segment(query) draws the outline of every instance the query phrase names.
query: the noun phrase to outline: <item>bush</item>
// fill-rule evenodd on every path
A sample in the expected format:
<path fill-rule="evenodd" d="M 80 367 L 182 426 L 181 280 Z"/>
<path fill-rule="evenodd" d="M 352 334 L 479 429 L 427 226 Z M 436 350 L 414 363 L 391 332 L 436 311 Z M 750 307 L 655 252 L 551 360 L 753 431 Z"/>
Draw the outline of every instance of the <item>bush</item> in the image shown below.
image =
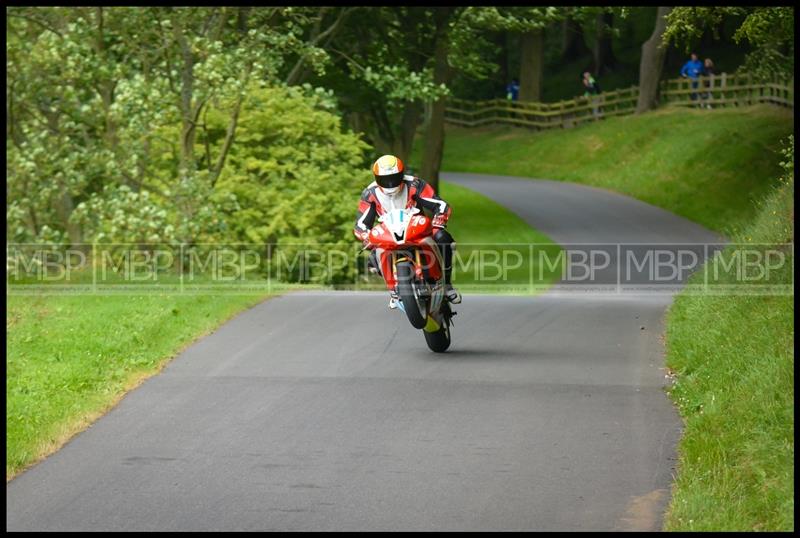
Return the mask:
<path fill-rule="evenodd" d="M 358 198 L 362 190 L 372 179 L 369 172 L 368 145 L 356 134 L 342 130 L 340 117 L 328 111 L 330 105 L 326 95 L 304 91 L 298 88 L 263 88 L 250 91 L 240 114 L 235 143 L 230 152 L 226 166 L 215 187 L 215 200 L 234 194 L 237 204 L 228 204 L 225 214 L 232 240 L 249 243 L 273 244 L 288 257 L 294 259 L 294 244 L 316 244 L 323 254 L 336 249 L 352 250 L 354 245 L 351 233 Z M 340 268 L 332 273 L 322 272 L 322 267 L 307 276 L 295 270 L 286 277 L 294 281 L 313 280 L 325 283 L 337 282 L 353 277 L 353 268 Z M 219 145 L 224 137 L 225 116 L 212 109 L 208 115 L 209 128 L 217 135 Z"/>
<path fill-rule="evenodd" d="M 179 173 L 175 146 L 165 141 L 175 140 L 179 125 L 168 125 L 157 130 L 148 167 L 149 181 L 136 190 L 107 175 L 100 191 L 85 195 L 69 219 L 81 227 L 85 243 L 186 245 L 202 254 L 213 246 L 246 242 L 267 255 L 263 270 L 276 269 L 278 262 L 292 264 L 301 250 L 297 244 L 316 244 L 317 255 L 325 259 L 334 248 L 353 252 L 355 244 L 351 232 L 357 201 L 363 187 L 370 182 L 368 146 L 357 134 L 343 130 L 331 95 L 311 88 L 261 87 L 251 86 L 240 111 L 235 139 L 222 172 L 214 184 L 205 157 L 199 160 L 200 169 L 188 174 Z M 210 104 L 196 140 L 196 155 L 219 155 L 225 139 L 230 114 L 223 99 Z M 354 278 L 354 263 L 330 272 L 317 260 L 310 272 L 302 270 L 305 262 L 295 263 L 291 270 L 270 271 L 284 280 L 328 284 Z M 24 205 L 10 204 L 7 208 L 8 221 L 14 226 L 8 237 L 17 241 L 34 239 L 26 236 Z M 63 230 L 55 229 L 57 243 L 65 243 Z"/>

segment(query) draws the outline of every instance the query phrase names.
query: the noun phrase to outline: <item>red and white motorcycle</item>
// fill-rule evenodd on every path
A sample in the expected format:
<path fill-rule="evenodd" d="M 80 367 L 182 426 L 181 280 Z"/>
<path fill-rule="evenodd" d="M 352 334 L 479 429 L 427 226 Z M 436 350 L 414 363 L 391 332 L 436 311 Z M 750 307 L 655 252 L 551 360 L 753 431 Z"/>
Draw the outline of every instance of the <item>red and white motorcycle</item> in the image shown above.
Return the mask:
<path fill-rule="evenodd" d="M 444 295 L 445 286 L 442 255 L 433 237 L 433 229 L 431 219 L 427 217 L 416 207 L 401 209 L 396 209 L 381 216 L 368 235 L 368 244 L 376 250 L 381 273 L 389 290 L 395 290 L 399 298 L 399 306 L 405 313 L 412 326 L 423 331 L 428 347 L 435 352 L 444 352 L 450 345 L 450 327 L 454 313 Z"/>

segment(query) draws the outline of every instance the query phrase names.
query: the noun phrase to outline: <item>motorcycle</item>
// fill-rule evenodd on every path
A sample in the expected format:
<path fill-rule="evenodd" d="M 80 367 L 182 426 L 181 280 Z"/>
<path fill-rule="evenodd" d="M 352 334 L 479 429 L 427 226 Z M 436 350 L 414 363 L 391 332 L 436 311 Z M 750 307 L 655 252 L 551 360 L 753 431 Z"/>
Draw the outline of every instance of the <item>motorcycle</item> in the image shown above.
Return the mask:
<path fill-rule="evenodd" d="M 393 210 L 381 216 L 368 235 L 368 248 L 375 248 L 380 266 L 380 272 L 390 290 L 396 290 L 399 299 L 398 306 L 406 315 L 412 326 L 423 331 L 428 347 L 435 352 L 445 352 L 451 343 L 450 328 L 454 314 L 444 296 L 445 287 L 442 255 L 433 237 L 433 229 L 431 219 L 427 217 L 416 207 Z"/>

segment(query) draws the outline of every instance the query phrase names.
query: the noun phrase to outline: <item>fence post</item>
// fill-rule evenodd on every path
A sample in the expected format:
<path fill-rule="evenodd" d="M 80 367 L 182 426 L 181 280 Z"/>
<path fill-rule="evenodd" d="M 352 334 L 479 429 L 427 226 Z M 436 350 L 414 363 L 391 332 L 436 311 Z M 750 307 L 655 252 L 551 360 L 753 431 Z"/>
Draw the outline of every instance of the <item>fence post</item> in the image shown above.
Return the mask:
<path fill-rule="evenodd" d="M 684 89 L 690 91 L 691 89 L 691 79 L 687 76 L 684 80 Z M 689 93 L 685 93 L 683 98 L 688 98 L 690 105 L 691 103 L 691 94 Z"/>
<path fill-rule="evenodd" d="M 765 84 L 762 84 L 762 88 L 763 86 L 765 91 L 766 96 L 765 100 L 768 104 L 772 102 L 772 95 L 773 97 L 772 90 L 773 90 L 772 83 L 774 79 L 774 77 L 770 77 Z"/>
<path fill-rule="evenodd" d="M 777 89 L 774 85 L 769 87 L 769 98 L 770 102 L 775 103 L 776 103 L 775 98 L 778 94 Z M 772 77 L 773 79 L 773 84 L 778 84 L 778 82 L 777 77 Z"/>
<path fill-rule="evenodd" d="M 781 81 L 781 87 L 779 91 L 780 92 L 781 102 L 781 106 L 785 106 L 786 105 L 787 97 L 787 92 L 788 84 L 786 80 Z"/>

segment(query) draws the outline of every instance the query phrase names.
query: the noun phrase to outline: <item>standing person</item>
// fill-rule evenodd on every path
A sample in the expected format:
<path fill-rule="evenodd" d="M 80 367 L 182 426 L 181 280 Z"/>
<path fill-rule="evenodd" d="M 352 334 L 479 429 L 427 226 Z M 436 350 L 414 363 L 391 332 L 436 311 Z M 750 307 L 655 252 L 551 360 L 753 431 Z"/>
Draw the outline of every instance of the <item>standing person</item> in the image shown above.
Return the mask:
<path fill-rule="evenodd" d="M 707 90 L 703 95 L 703 100 L 706 101 L 705 106 L 706 108 L 711 109 L 712 107 L 710 101 L 714 98 L 710 90 L 713 88 L 713 79 L 715 72 L 713 61 L 709 58 L 704 59 L 704 66 L 703 75 L 709 78 L 705 82 L 705 86 Z"/>
<path fill-rule="evenodd" d="M 586 89 L 584 95 L 585 98 L 592 100 L 593 108 L 593 114 L 595 118 L 599 117 L 599 99 L 600 89 L 599 85 L 590 72 L 586 71 L 583 74 L 582 82 Z"/>
<path fill-rule="evenodd" d="M 512 79 L 512 81 L 507 85 L 506 90 L 506 96 L 507 100 L 514 101 L 518 101 L 519 88 L 519 84 L 516 79 Z"/>
<path fill-rule="evenodd" d="M 697 89 L 699 84 L 698 80 L 700 75 L 702 75 L 704 66 L 703 64 L 698 58 L 697 54 L 693 52 L 690 57 L 690 60 L 686 62 L 681 69 L 680 74 L 682 77 L 691 79 L 691 85 L 692 89 Z M 698 98 L 698 92 L 691 92 L 691 100 L 695 102 Z"/>

